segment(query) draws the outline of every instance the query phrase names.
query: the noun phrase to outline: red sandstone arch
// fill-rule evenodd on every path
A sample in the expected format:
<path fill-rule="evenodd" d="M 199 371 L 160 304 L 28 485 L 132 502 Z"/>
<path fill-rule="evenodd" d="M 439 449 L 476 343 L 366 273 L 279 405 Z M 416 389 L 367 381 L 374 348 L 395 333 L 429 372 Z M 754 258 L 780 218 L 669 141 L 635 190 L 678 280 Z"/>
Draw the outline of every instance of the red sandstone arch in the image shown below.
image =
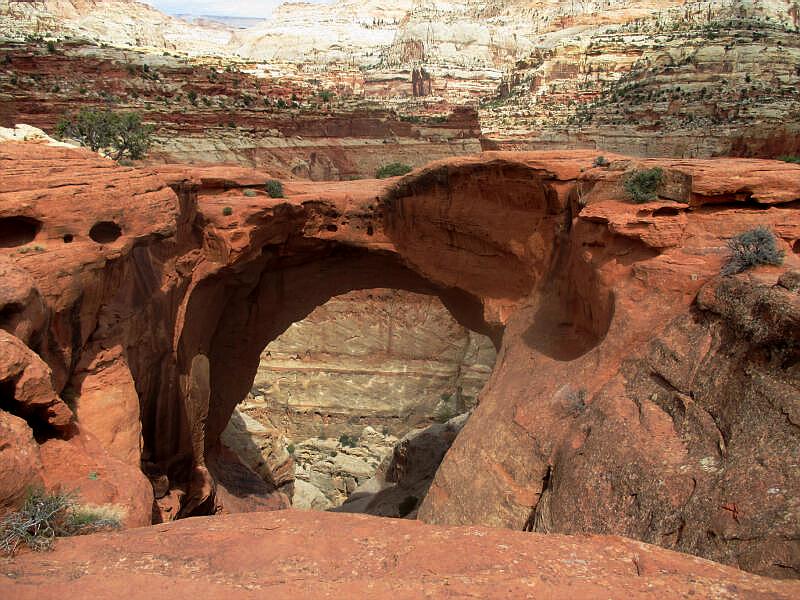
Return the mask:
<path fill-rule="evenodd" d="M 502 335 L 498 364 L 480 405 L 446 457 L 420 510 L 422 520 L 445 523 L 473 523 L 553 531 L 617 533 L 774 575 L 795 562 L 797 474 L 784 469 L 797 445 L 796 404 L 797 275 L 800 260 L 790 247 L 798 239 L 796 199 L 800 198 L 800 167 L 769 161 L 641 161 L 643 166 L 661 166 L 670 180 L 658 202 L 634 206 L 620 195 L 620 178 L 638 163 L 614 156 L 608 168 L 592 168 L 594 152 L 487 155 L 444 162 L 392 182 L 285 183 L 288 199 L 244 196 L 243 188 L 257 189 L 265 175 L 228 168 L 163 167 L 161 174 L 124 169 L 83 152 L 37 145 L 30 155 L 4 143 L 0 217 L 19 216 L 39 220 L 35 253 L 0 248 L 0 270 L 4 278 L 0 324 L 15 359 L 0 355 L 3 381 L 25 375 L 33 385 L 14 385 L 12 403 L 47 407 L 48 418 L 70 426 L 70 399 L 76 403 L 78 432 L 9 445 L 15 457 L 41 455 L 5 498 L 12 498 L 39 473 L 75 487 L 90 501 L 129 505 L 132 525 L 148 523 L 154 490 L 139 472 L 138 405 L 145 439 L 144 466 L 167 470 L 175 486 L 190 484 L 184 514 L 213 498 L 212 481 L 202 463 L 232 402 L 227 396 L 235 370 L 253 369 L 255 350 L 236 346 L 252 325 L 259 333 L 254 348 L 341 286 L 405 285 L 444 295 L 461 321 Z M 786 254 L 784 267 L 765 267 L 722 281 L 715 279 L 727 253 L 725 240 L 746 228 L 771 226 Z M 112 244 L 96 244 L 85 234 L 99 220 L 118 223 L 122 235 Z M 764 495 L 759 485 L 777 478 L 779 494 Z M 317 282 L 311 293 L 299 287 L 293 273 Z M 85 478 L 87 464 L 103 473 L 96 481 Z M 0 414 L 23 430 L 27 425 L 6 411 Z M 62 186 L 65 167 L 76 186 Z M 77 186 L 81 189 L 81 210 L 74 210 Z M 72 244 L 63 244 L 64 233 L 76 233 Z M 730 517 L 733 501 L 740 521 Z"/>

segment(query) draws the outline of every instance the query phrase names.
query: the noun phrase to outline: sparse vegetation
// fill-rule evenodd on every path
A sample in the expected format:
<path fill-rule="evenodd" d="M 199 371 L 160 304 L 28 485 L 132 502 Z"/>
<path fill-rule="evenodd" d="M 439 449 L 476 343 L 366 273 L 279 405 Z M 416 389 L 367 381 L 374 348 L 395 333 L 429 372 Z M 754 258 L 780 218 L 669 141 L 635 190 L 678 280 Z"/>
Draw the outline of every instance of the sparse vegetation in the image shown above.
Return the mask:
<path fill-rule="evenodd" d="M 119 113 L 109 110 L 83 109 L 75 114 L 68 114 L 60 120 L 56 128 L 57 135 L 62 138 L 72 138 L 95 151 L 103 149 L 110 150 L 111 155 L 116 161 L 126 156 L 133 160 L 143 158 L 151 145 L 154 126 L 143 124 L 139 113 Z"/>
<path fill-rule="evenodd" d="M 233 211 L 232 207 L 228 206 L 227 206 L 223 208 L 222 212 L 223 216 L 231 216 L 233 212 Z"/>
<path fill-rule="evenodd" d="M 777 157 L 779 158 L 777 159 L 786 162 L 791 163 L 800 164 L 800 155 L 785 155 Z"/>
<path fill-rule="evenodd" d="M 403 163 L 395 162 L 381 166 L 376 172 L 376 178 L 380 179 L 404 175 L 412 171 L 412 167 Z"/>
<path fill-rule="evenodd" d="M 289 443 L 286 448 L 288 453 L 291 455 L 294 455 L 295 451 L 295 446 L 293 443 Z"/>
<path fill-rule="evenodd" d="M 46 45 L 47 47 L 48 52 L 52 54 L 56 52 L 57 48 L 55 42 L 51 40 L 52 41 L 48 41 Z"/>
<path fill-rule="evenodd" d="M 593 166 L 596 167 L 604 167 L 609 165 L 610 164 L 608 160 L 603 156 L 601 155 L 602 156 L 598 156 L 594 159 Z"/>
<path fill-rule="evenodd" d="M 103 529 L 114 529 L 120 527 L 120 517 L 111 511 L 101 508 L 84 507 L 77 504 L 73 494 L 59 493 L 48 493 L 41 490 L 31 490 L 21 509 L 6 516 L 0 523 L 0 553 L 13 556 L 22 545 L 36 551 L 42 551 L 50 549 L 55 538 L 89 533 Z"/>
<path fill-rule="evenodd" d="M 658 196 L 657 191 L 663 180 L 663 170 L 657 167 L 652 169 L 636 170 L 627 175 L 624 181 L 624 190 L 629 200 L 638 204 L 644 203 L 656 200 Z"/>
<path fill-rule="evenodd" d="M 255 197 L 258 195 L 256 191 L 251 189 L 245 189 L 242 194 L 246 197 Z"/>
<path fill-rule="evenodd" d="M 344 447 L 349 447 L 353 448 L 357 446 L 359 441 L 358 437 L 345 434 L 342 434 L 339 438 L 339 444 Z"/>
<path fill-rule="evenodd" d="M 763 226 L 746 231 L 735 236 L 728 241 L 728 246 L 731 252 L 730 258 L 721 271 L 723 275 L 731 275 L 742 272 L 757 265 L 781 265 L 785 254 L 778 248 L 775 234 L 769 229 Z"/>
<path fill-rule="evenodd" d="M 284 198 L 284 192 L 283 187 L 281 182 L 277 180 L 268 180 L 265 184 L 265 190 L 271 198 Z"/>

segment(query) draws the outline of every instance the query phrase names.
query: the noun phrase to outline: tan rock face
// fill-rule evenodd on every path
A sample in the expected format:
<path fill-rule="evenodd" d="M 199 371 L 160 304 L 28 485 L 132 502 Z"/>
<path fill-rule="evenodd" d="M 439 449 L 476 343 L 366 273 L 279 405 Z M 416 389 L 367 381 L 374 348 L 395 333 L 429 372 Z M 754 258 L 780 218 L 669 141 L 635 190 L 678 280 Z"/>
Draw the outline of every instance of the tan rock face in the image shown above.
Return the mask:
<path fill-rule="evenodd" d="M 139 398 L 144 468 L 163 486 L 180 514 L 287 506 L 285 498 L 223 448 L 219 439 L 237 405 L 250 392 L 265 346 L 330 298 L 356 290 L 390 288 L 437 296 L 461 325 L 489 336 L 500 347 L 497 363 L 474 413 L 449 450 L 419 511 L 421 520 L 575 532 L 620 533 L 774 575 L 796 575 L 798 471 L 790 468 L 797 450 L 796 296 L 793 271 L 800 269 L 797 200 L 800 196 L 800 167 L 775 161 L 662 159 L 636 162 L 614 155 L 608 168 L 592 168 L 596 152 L 493 153 L 435 163 L 400 180 L 319 183 L 285 181 L 286 199 L 242 193 L 259 174 L 232 169 L 224 186 L 216 169 L 204 180 L 200 169 L 152 171 L 122 168 L 83 151 L 9 142 L 0 146 L 0 223 L 24 224 L 3 237 L 0 254 L 27 275 L 28 289 L 11 297 L 41 297 L 39 319 L 21 326 L 18 307 L 1 304 L 0 315 L 51 372 L 50 385 L 59 396 L 102 349 L 123 348 L 104 368 L 128 369 Z M 65 482 L 126 505 L 138 516 L 146 501 L 133 467 L 114 456 L 114 445 L 84 430 L 79 415 L 76 435 L 50 434 L 38 442 L 46 485 Z M 729 254 L 726 240 L 758 225 L 773 229 L 784 265 L 761 267 L 728 280 L 716 279 Z M 627 172 L 656 165 L 686 186 L 649 205 L 626 201 L 620 184 Z M 103 221 L 118 225 L 117 239 L 89 234 Z M 208 360 L 208 395 L 194 366 Z M 18 460 L 19 447 L 3 448 L 2 465 Z M 36 414 L 33 430 L 46 423 Z"/>
<path fill-rule="evenodd" d="M 397 290 L 375 289 L 353 292 L 333 298 L 301 321 L 294 323 L 262 352 L 250 399 L 244 407 L 247 413 L 268 418 L 290 438 L 297 441 L 317 435 L 322 428 L 331 438 L 346 433 L 360 434 L 364 423 L 402 433 L 415 425 L 433 417 L 442 402 L 458 396 L 461 406 L 450 408 L 460 412 L 473 406 L 494 365 L 495 351 L 490 339 L 471 332 L 454 320 L 438 298 Z"/>

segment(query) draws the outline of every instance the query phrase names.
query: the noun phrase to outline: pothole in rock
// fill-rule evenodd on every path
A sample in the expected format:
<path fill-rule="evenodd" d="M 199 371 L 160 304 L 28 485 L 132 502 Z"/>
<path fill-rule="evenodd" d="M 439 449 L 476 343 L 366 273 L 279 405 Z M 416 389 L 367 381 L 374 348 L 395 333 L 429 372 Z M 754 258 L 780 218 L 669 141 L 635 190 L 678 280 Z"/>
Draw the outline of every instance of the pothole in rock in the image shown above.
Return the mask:
<path fill-rule="evenodd" d="M 391 516 L 414 516 L 444 455 L 465 422 L 494 366 L 496 349 L 487 337 L 468 330 L 457 322 L 437 297 L 390 289 L 359 290 L 335 297 L 292 326 L 264 349 L 251 392 L 234 413 L 222 441 L 264 479 L 285 490 L 293 492 L 293 504 L 296 508 L 358 512 Z"/>

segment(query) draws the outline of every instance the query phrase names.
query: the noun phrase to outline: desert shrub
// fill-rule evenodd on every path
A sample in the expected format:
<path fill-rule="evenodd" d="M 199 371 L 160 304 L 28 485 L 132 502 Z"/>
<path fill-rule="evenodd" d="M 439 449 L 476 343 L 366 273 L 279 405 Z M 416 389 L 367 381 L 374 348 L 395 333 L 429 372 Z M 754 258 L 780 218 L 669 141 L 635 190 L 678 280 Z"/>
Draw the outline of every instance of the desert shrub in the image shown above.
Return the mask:
<path fill-rule="evenodd" d="M 56 52 L 57 48 L 55 42 L 51 40 L 46 43 L 48 52 L 52 54 Z"/>
<path fill-rule="evenodd" d="M 187 97 L 191 104 L 196 105 L 198 99 L 198 95 L 196 91 L 195 90 L 191 90 L 187 93 Z"/>
<path fill-rule="evenodd" d="M 800 155 L 784 155 L 778 157 L 778 160 L 791 163 L 800 164 Z"/>
<path fill-rule="evenodd" d="M 450 400 L 439 403 L 432 416 L 432 420 L 438 423 L 445 423 L 457 415 L 458 413 L 452 401 Z"/>
<path fill-rule="evenodd" d="M 730 239 L 727 244 L 731 252 L 729 259 L 722 269 L 722 275 L 730 275 L 738 273 L 757 265 L 782 265 L 784 255 L 777 245 L 777 240 L 773 232 L 767 228 L 762 226 L 741 233 Z"/>
<path fill-rule="evenodd" d="M 258 193 L 254 190 L 250 189 L 246 189 L 242 192 L 245 197 L 256 197 Z"/>
<path fill-rule="evenodd" d="M 624 189 L 627 196 L 633 203 L 646 203 L 657 199 L 657 195 L 656 191 L 663 180 L 663 170 L 657 167 L 652 169 L 636 170 L 627 175 L 624 181 Z"/>
<path fill-rule="evenodd" d="M 376 178 L 381 179 L 391 177 L 404 175 L 412 171 L 412 167 L 406 164 L 395 162 L 381 166 L 376 172 Z"/>
<path fill-rule="evenodd" d="M 120 526 L 119 517 L 111 512 L 98 508 L 83 507 L 76 504 L 73 494 L 61 493 L 47 493 L 41 490 L 32 490 L 21 509 L 6 516 L 0 523 L 0 552 L 13 556 L 22 545 L 36 551 L 42 551 L 50 549 L 55 538 L 89 533 L 102 529 L 114 529 Z"/>
<path fill-rule="evenodd" d="M 152 143 L 153 126 L 143 124 L 139 113 L 120 113 L 109 110 L 83 109 L 77 113 L 65 115 L 58 123 L 56 129 L 57 135 L 63 138 L 72 138 L 95 151 L 102 149 L 110 149 L 114 159 L 118 160 L 126 156 L 131 159 L 142 159 Z"/>
<path fill-rule="evenodd" d="M 223 208 L 222 212 L 223 216 L 231 216 L 233 212 L 233 211 L 232 207 L 228 206 L 227 206 Z"/>
<path fill-rule="evenodd" d="M 598 156 L 594 159 L 593 166 L 596 167 L 604 167 L 609 165 L 610 164 L 608 160 L 603 156 L 601 155 L 602 156 Z"/>
<path fill-rule="evenodd" d="M 294 455 L 296 449 L 294 444 L 293 443 L 289 443 L 286 448 L 288 453 L 291 455 Z"/>
<path fill-rule="evenodd" d="M 358 446 L 358 437 L 345 434 L 342 434 L 339 438 L 339 444 L 344 447 L 350 447 L 352 448 Z"/>
<path fill-rule="evenodd" d="M 284 198 L 284 192 L 283 187 L 281 182 L 277 180 L 268 180 L 265 184 L 265 190 L 271 198 Z"/>

